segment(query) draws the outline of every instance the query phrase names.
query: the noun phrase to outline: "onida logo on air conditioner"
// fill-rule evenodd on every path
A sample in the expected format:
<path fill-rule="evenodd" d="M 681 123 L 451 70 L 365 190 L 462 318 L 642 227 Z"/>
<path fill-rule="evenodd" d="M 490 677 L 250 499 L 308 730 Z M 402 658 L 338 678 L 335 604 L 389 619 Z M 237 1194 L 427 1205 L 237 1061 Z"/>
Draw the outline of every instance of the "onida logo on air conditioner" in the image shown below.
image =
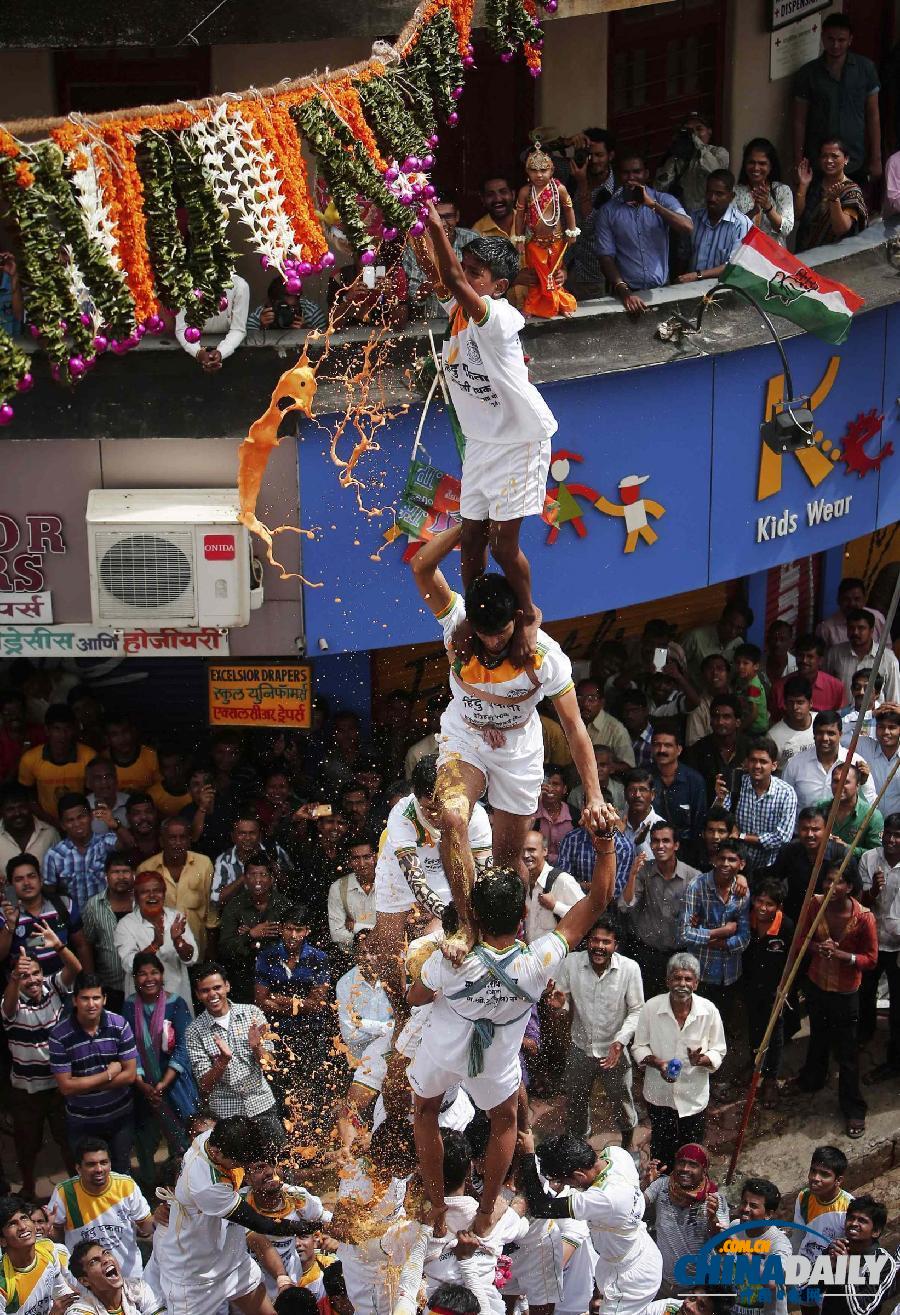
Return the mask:
<path fill-rule="evenodd" d="M 236 551 L 236 542 L 233 534 L 206 534 L 203 538 L 203 549 L 205 561 L 230 561 L 235 559 Z"/>

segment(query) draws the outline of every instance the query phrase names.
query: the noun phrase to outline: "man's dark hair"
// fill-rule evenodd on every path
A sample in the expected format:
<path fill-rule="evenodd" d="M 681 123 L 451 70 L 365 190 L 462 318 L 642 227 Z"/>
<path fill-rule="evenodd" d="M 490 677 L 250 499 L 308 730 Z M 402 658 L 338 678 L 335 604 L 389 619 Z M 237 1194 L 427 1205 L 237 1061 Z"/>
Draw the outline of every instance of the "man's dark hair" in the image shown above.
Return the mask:
<path fill-rule="evenodd" d="M 515 593 L 504 576 L 494 571 L 478 575 L 469 586 L 465 596 L 465 610 L 467 619 L 475 631 L 491 635 L 500 633 L 514 620 L 518 609 L 518 600 Z"/>
<path fill-rule="evenodd" d="M 734 658 L 745 658 L 757 664 L 761 662 L 762 656 L 762 652 L 759 646 L 750 642 L 746 642 L 739 645 L 734 651 Z"/>
<path fill-rule="evenodd" d="M 241 1165 L 265 1158 L 270 1149 L 270 1140 L 253 1118 L 242 1116 L 235 1116 L 218 1120 L 212 1129 L 207 1143 L 227 1158 Z"/>
<path fill-rule="evenodd" d="M 0 1230 L 4 1229 L 16 1214 L 23 1213 L 30 1218 L 32 1207 L 22 1196 L 10 1194 L 0 1198 Z"/>
<path fill-rule="evenodd" d="M 104 871 L 108 874 L 112 867 L 129 867 L 133 872 L 135 869 L 135 864 L 123 850 L 111 850 L 107 854 L 104 860 Z"/>
<path fill-rule="evenodd" d="M 722 822 L 728 827 L 729 831 L 735 826 L 735 818 L 734 814 L 719 803 L 714 803 L 708 808 L 705 823 L 712 822 Z"/>
<path fill-rule="evenodd" d="M 455 1315 L 478 1315 L 480 1308 L 480 1303 L 474 1292 L 464 1285 L 453 1283 L 442 1283 L 437 1286 L 425 1304 L 426 1310 L 437 1307 L 451 1312 Z"/>
<path fill-rule="evenodd" d="M 193 985 L 195 989 L 203 980 L 214 975 L 220 975 L 225 982 L 229 981 L 226 969 L 219 962 L 212 960 L 207 960 L 197 965 L 190 974 Z"/>
<path fill-rule="evenodd" d="M 770 899 L 780 907 L 784 904 L 786 893 L 784 885 L 775 878 L 767 878 L 760 881 L 753 891 L 753 898 L 763 895 Z"/>
<path fill-rule="evenodd" d="M 815 805 L 808 805 L 799 810 L 797 817 L 797 823 L 804 821 L 809 821 L 817 818 L 821 818 L 822 814 L 819 807 Z"/>
<path fill-rule="evenodd" d="M 377 853 L 377 838 L 373 832 L 366 829 L 356 833 L 345 841 L 343 847 L 343 853 L 348 856 L 350 855 L 352 850 L 368 845 L 371 849 Z"/>
<path fill-rule="evenodd" d="M 778 1208 L 781 1200 L 781 1191 L 771 1180 L 757 1177 L 752 1177 L 744 1180 L 741 1189 L 741 1194 L 748 1193 L 762 1197 L 766 1211 L 771 1214 Z"/>
<path fill-rule="evenodd" d="M 859 1214 L 870 1220 L 873 1226 L 873 1232 L 877 1237 L 884 1229 L 887 1222 L 887 1207 L 869 1194 L 861 1194 L 853 1198 L 847 1206 L 846 1217 L 852 1214 Z"/>
<path fill-rule="evenodd" d="M 809 680 L 799 673 L 795 672 L 786 678 L 783 685 L 782 699 L 789 697 L 803 697 L 811 701 L 812 695 L 812 686 Z"/>
<path fill-rule="evenodd" d="M 651 838 L 655 834 L 664 830 L 671 831 L 677 847 L 679 843 L 679 838 L 676 829 L 672 823 L 666 820 L 662 819 L 656 822 L 651 826 L 649 834 Z"/>
<path fill-rule="evenodd" d="M 594 924 L 588 933 L 588 937 L 596 931 L 602 931 L 612 934 L 618 943 L 619 935 L 619 931 L 615 919 L 608 914 L 603 914 Z"/>
<path fill-rule="evenodd" d="M 154 951 L 145 950 L 137 952 L 132 960 L 131 973 L 134 979 L 140 969 L 146 966 L 153 966 L 161 973 L 165 972 L 162 962 Z"/>
<path fill-rule="evenodd" d="M 135 791 L 129 795 L 126 801 L 126 811 L 129 811 L 136 806 L 147 804 L 151 804 L 155 809 L 155 802 L 149 793 L 142 791 Z"/>
<path fill-rule="evenodd" d="M 776 743 L 769 736 L 763 735 L 757 735 L 751 738 L 747 751 L 748 755 L 756 751 L 764 751 L 774 762 L 778 762 L 779 752 Z"/>
<path fill-rule="evenodd" d="M 627 771 L 624 778 L 624 783 L 625 787 L 631 784 L 653 784 L 653 779 L 652 774 L 645 768 L 634 767 Z"/>
<path fill-rule="evenodd" d="M 83 808 L 89 811 L 90 807 L 87 797 L 83 793 L 69 792 L 62 795 L 59 799 L 57 805 L 57 812 L 59 817 L 62 818 L 63 813 L 74 808 Z"/>
<path fill-rule="evenodd" d="M 721 619 L 727 616 L 740 615 L 745 619 L 748 628 L 753 625 L 754 617 L 754 613 L 748 604 L 737 598 L 726 603 L 721 614 Z M 729 173 L 729 171 L 713 171 L 716 173 Z"/>
<path fill-rule="evenodd" d="M 69 1270 L 73 1277 L 79 1281 L 83 1280 L 86 1268 L 85 1258 L 90 1251 L 95 1248 L 104 1249 L 104 1242 L 95 1237 L 85 1237 L 75 1244 L 69 1259 Z"/>
<path fill-rule="evenodd" d="M 810 1168 L 817 1165 L 833 1173 L 840 1178 L 847 1172 L 848 1162 L 846 1155 L 838 1148 L 831 1145 L 820 1145 L 814 1149 L 810 1162 Z"/>
<path fill-rule="evenodd" d="M 716 846 L 716 856 L 728 852 L 735 853 L 743 862 L 746 858 L 746 854 L 742 845 L 736 840 L 725 838 Z"/>
<path fill-rule="evenodd" d="M 876 622 L 873 612 L 866 608 L 852 608 L 846 615 L 846 620 L 848 623 L 852 621 L 864 621 L 870 628 L 874 629 Z"/>
<path fill-rule="evenodd" d="M 318 1308 L 318 1304 L 314 1293 L 307 1287 L 287 1286 L 274 1298 L 273 1305 L 277 1315 L 316 1315 Z M 323 1277 L 330 1267 L 323 1270 Z"/>
<path fill-rule="evenodd" d="M 65 703 L 56 703 L 49 706 L 45 714 L 44 721 L 45 728 L 52 725 L 65 724 L 75 727 L 77 726 L 77 718 L 70 708 Z"/>
<path fill-rule="evenodd" d="M 587 1140 L 567 1133 L 551 1136 L 538 1147 L 538 1155 L 542 1174 L 551 1179 L 567 1179 L 577 1170 L 590 1171 L 597 1162 L 597 1153 Z"/>
<path fill-rule="evenodd" d="M 467 243 L 463 250 L 463 254 L 468 253 L 477 261 L 488 269 L 495 280 L 505 279 L 511 284 L 518 273 L 520 265 L 518 252 L 513 244 L 506 238 L 490 236 L 480 236 Z"/>
<path fill-rule="evenodd" d="M 830 726 L 836 726 L 840 731 L 842 728 L 842 719 L 837 711 L 831 710 L 824 710 L 816 713 L 812 725 L 813 733 L 821 727 Z"/>
<path fill-rule="evenodd" d="M 739 177 L 739 182 L 748 182 L 746 171 L 746 163 L 749 156 L 753 151 L 765 154 L 769 162 L 770 168 L 768 180 L 769 184 L 781 181 L 782 172 L 779 154 L 775 146 L 769 139 L 762 137 L 756 137 L 747 142 L 743 150 L 742 162 Z"/>
<path fill-rule="evenodd" d="M 837 591 L 837 597 L 838 599 L 852 589 L 860 589 L 865 593 L 866 588 L 864 580 L 859 577 L 844 577 L 840 582 Z"/>
<path fill-rule="evenodd" d="M 24 866 L 28 866 L 41 875 L 41 865 L 39 860 L 34 856 L 29 853 L 23 852 L 15 855 L 6 862 L 5 869 L 6 880 L 11 883 L 13 872 L 18 868 Z"/>
<path fill-rule="evenodd" d="M 857 899 L 862 892 L 863 886 L 857 860 L 854 856 L 847 860 L 840 878 L 849 888 L 852 896 Z M 834 872 L 835 876 L 845 862 L 844 858 L 825 863 L 820 874 L 820 884 L 823 879 Z"/>
<path fill-rule="evenodd" d="M 0 808 L 10 803 L 17 802 L 31 802 L 31 796 L 26 786 L 16 781 L 8 783 L 0 789 Z"/>
<path fill-rule="evenodd" d="M 724 707 L 729 708 L 740 721 L 742 711 L 740 700 L 736 695 L 723 693 L 714 697 L 710 702 L 709 709 L 711 715 L 717 708 Z M 739 650 L 735 655 L 739 656 Z"/>
<path fill-rule="evenodd" d="M 466 1138 L 460 1131 L 444 1131 L 443 1136 L 443 1176 L 446 1190 L 452 1192 L 462 1186 L 470 1172 L 472 1157 L 472 1149 Z"/>
<path fill-rule="evenodd" d="M 884 831 L 900 831 L 900 812 L 893 812 L 885 817 L 883 827 Z"/>
<path fill-rule="evenodd" d="M 506 173 L 500 169 L 486 173 L 482 178 L 479 185 L 479 193 L 483 195 L 489 183 L 493 181 L 502 181 L 512 192 L 514 190 Z"/>
<path fill-rule="evenodd" d="M 620 707 L 627 705 L 645 707 L 649 707 L 649 701 L 645 692 L 635 687 L 625 690 L 620 697 Z"/>
<path fill-rule="evenodd" d="M 281 920 L 282 926 L 288 924 L 298 927 L 309 927 L 309 914 L 306 906 L 302 904 L 295 904 L 286 910 L 282 915 Z"/>
<path fill-rule="evenodd" d="M 525 887 L 517 872 L 511 870 L 495 869 L 474 885 L 471 898 L 473 910 L 482 932 L 495 936 L 514 934 L 524 913 L 525 903 Z"/>
<path fill-rule="evenodd" d="M 260 847 L 252 851 L 248 856 L 244 863 L 244 874 L 251 867 L 262 867 L 274 878 L 274 864 L 264 849 Z"/>
<path fill-rule="evenodd" d="M 630 149 L 626 149 L 624 152 L 620 153 L 618 161 L 618 169 L 621 170 L 629 163 L 639 163 L 642 168 L 646 168 L 647 164 L 646 156 L 639 151 Z"/>
<path fill-rule="evenodd" d="M 684 747 L 684 733 L 678 721 L 674 719 L 660 719 L 655 721 L 654 720 L 651 738 L 651 742 L 661 735 L 669 735 L 673 737 L 678 745 Z"/>
<path fill-rule="evenodd" d="M 614 136 L 607 130 L 603 128 L 593 127 L 584 130 L 583 136 L 587 138 L 588 141 L 605 145 L 608 151 L 612 153 L 616 148 L 616 142 Z"/>
<path fill-rule="evenodd" d="M 706 655 L 700 663 L 701 674 L 706 669 L 709 664 L 716 661 L 720 661 L 724 663 L 727 668 L 730 668 L 730 663 L 724 654 L 718 652 L 714 652 Z"/>
<path fill-rule="evenodd" d="M 78 997 L 81 993 L 91 990 L 99 989 L 105 994 L 105 987 L 100 976 L 95 973 L 81 971 L 76 976 L 72 987 L 73 999 Z"/>
<path fill-rule="evenodd" d="M 371 792 L 366 785 L 353 781 L 349 781 L 344 784 L 339 791 L 338 796 L 339 803 L 344 801 L 347 795 L 351 793 L 362 793 L 367 800 L 371 800 Z"/>
<path fill-rule="evenodd" d="M 87 1154 L 100 1153 L 111 1154 L 108 1142 L 98 1137 L 86 1136 L 78 1140 L 73 1149 L 76 1165 L 81 1164 Z"/>
<path fill-rule="evenodd" d="M 563 767 L 556 763 L 546 762 L 543 767 L 543 778 L 545 782 L 552 776 L 557 775 L 565 779 L 566 773 Z"/>
<path fill-rule="evenodd" d="M 418 760 L 411 773 L 411 783 L 413 792 L 417 799 L 429 798 L 433 796 L 436 784 L 438 759 L 436 754 L 428 754 Z"/>
<path fill-rule="evenodd" d="M 735 175 L 728 169 L 720 168 L 712 171 L 708 174 L 706 180 L 707 184 L 713 181 L 723 183 L 729 190 L 733 192 L 735 188 Z"/>
<path fill-rule="evenodd" d="M 826 650 L 824 642 L 820 637 L 813 633 L 808 633 L 798 638 L 795 642 L 795 655 L 815 650 L 820 657 L 824 657 Z"/>
<path fill-rule="evenodd" d="M 838 12 L 829 14 L 823 21 L 821 27 L 822 32 L 835 28 L 846 30 L 852 34 L 853 28 L 850 18 L 847 14 Z"/>
<path fill-rule="evenodd" d="M 852 675 L 850 681 L 851 688 L 857 681 L 861 681 L 866 685 L 871 678 L 873 684 L 875 693 L 879 695 L 884 685 L 884 676 L 879 672 L 874 672 L 870 666 L 856 669 Z"/>

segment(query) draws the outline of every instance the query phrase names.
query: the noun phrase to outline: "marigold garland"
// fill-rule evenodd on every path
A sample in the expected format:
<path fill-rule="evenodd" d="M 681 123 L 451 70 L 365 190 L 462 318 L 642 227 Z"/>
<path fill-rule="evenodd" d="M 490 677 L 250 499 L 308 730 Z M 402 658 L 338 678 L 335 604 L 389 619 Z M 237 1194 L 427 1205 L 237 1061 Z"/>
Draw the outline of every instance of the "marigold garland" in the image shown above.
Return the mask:
<path fill-rule="evenodd" d="M 143 189 L 136 162 L 134 141 L 122 123 L 103 123 L 100 132 L 109 156 L 100 170 L 103 195 L 116 229 L 119 254 L 133 297 L 137 321 L 143 322 L 157 315 L 159 307 L 155 292 L 147 242 Z"/>
<path fill-rule="evenodd" d="M 301 147 L 287 104 L 276 101 L 271 107 L 259 99 L 245 99 L 235 108 L 255 130 L 261 142 L 274 162 L 278 164 L 278 182 L 285 210 L 294 232 L 295 240 L 303 258 L 311 263 L 324 255 L 327 250 L 327 243 L 315 217 Z"/>

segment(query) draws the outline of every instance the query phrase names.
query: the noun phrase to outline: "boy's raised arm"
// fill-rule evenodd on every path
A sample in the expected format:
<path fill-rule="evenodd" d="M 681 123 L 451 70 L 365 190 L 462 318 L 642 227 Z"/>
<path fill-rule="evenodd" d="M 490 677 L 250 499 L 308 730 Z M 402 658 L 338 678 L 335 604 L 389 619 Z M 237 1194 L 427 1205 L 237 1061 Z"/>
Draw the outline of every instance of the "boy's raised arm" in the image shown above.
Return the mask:
<path fill-rule="evenodd" d="M 487 303 L 470 285 L 448 238 L 442 222 L 433 202 L 429 202 L 427 219 L 426 221 L 441 279 L 453 295 L 460 307 L 477 323 L 484 319 L 487 309 Z"/>
<path fill-rule="evenodd" d="M 462 532 L 462 521 L 459 524 L 443 532 L 424 544 L 412 559 L 411 568 L 416 585 L 422 598 L 435 616 L 441 615 L 450 604 L 453 592 L 440 569 L 440 564 L 459 543 Z"/>

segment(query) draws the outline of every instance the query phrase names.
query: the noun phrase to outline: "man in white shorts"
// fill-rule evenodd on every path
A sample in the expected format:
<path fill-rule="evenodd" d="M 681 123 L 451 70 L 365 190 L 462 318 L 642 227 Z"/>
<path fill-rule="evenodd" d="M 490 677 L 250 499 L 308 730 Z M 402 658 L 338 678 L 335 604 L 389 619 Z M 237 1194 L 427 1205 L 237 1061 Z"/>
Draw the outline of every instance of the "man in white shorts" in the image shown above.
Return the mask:
<path fill-rule="evenodd" d="M 159 1280 L 168 1315 L 215 1315 L 223 1304 L 229 1302 L 244 1315 L 275 1315 L 266 1291 L 259 1266 L 247 1249 L 247 1229 L 265 1236 L 304 1236 L 316 1227 L 301 1220 L 275 1220 L 259 1213 L 240 1197 L 238 1190 L 244 1175 L 238 1165 L 266 1159 L 267 1144 L 252 1118 L 236 1117 L 218 1121 L 213 1128 L 199 1135 L 186 1152 L 174 1192 L 169 1196 L 170 1216 L 156 1252 Z"/>
<path fill-rule="evenodd" d="M 451 702 L 442 715 L 436 797 L 438 802 L 443 866 L 469 949 L 475 940 L 463 914 L 476 874 L 467 831 L 475 804 L 486 788 L 492 811 L 493 860 L 495 867 L 516 870 L 525 878 L 521 855 L 530 820 L 537 810 L 543 778 L 543 737 L 537 706 L 544 697 L 552 700 L 584 788 L 585 804 L 580 825 L 597 828 L 602 802 L 594 752 L 578 708 L 569 660 L 555 640 L 539 630 L 534 660 L 524 667 L 515 663 L 510 652 L 518 606 L 513 589 L 501 575 L 481 574 L 467 590 L 465 602 L 448 584 L 439 566 L 460 540 L 461 527 L 454 527 L 425 544 L 413 558 L 412 569 L 419 592 L 441 626 L 450 664 Z M 458 628 L 467 618 L 474 631 L 466 658 L 457 649 Z"/>
<path fill-rule="evenodd" d="M 504 297 L 519 268 L 519 257 L 512 243 L 503 238 L 480 236 L 465 247 L 461 263 L 454 252 L 435 207 L 430 204 L 427 224 L 441 283 L 447 290 L 444 308 L 450 320 L 450 331 L 442 348 L 442 370 L 465 439 L 460 508 L 462 519 L 462 578 L 466 589 L 486 570 L 488 545 L 517 599 L 516 635 L 513 641 L 515 658 L 520 663 L 535 655 L 541 616 L 532 599 L 530 566 L 519 544 L 521 518 L 543 512 L 552 436 L 559 427 L 544 399 L 529 379 L 519 334 L 525 323 L 521 314 Z"/>
<path fill-rule="evenodd" d="M 543 1142 L 540 1154 L 541 1171 L 551 1183 L 570 1186 L 573 1190 L 567 1195 L 555 1196 L 544 1189 L 537 1167 L 533 1134 L 520 1133 L 520 1179 L 531 1213 L 548 1218 L 584 1220 L 588 1224 L 598 1259 L 594 1278 L 601 1296 L 600 1315 L 642 1315 L 658 1292 L 662 1281 L 662 1258 L 643 1221 L 644 1199 L 633 1158 L 621 1146 L 609 1145 L 599 1153 L 585 1140 L 565 1133 Z"/>
<path fill-rule="evenodd" d="M 612 898 L 615 876 L 615 850 L 612 836 L 618 815 L 610 805 L 599 803 L 601 829 L 594 837 L 596 860 L 589 894 L 564 915 L 556 929 L 526 947 L 515 938 L 524 912 L 526 891 L 517 871 L 495 869 L 474 886 L 470 908 L 460 903 L 460 917 L 474 918 L 481 940 L 457 969 L 437 950 L 422 966 L 420 978 L 410 988 L 406 999 L 415 1006 L 434 1002 L 417 1051 L 406 1075 L 415 1095 L 414 1122 L 421 1179 L 433 1210 L 435 1236 L 442 1237 L 446 1212 L 438 1115 L 445 1091 L 463 1081 L 473 1101 L 490 1115 L 491 1134 L 484 1160 L 484 1186 L 472 1230 L 480 1236 L 486 1234 L 515 1149 L 518 1104 L 521 1081 L 520 1049 L 531 1010 L 570 949 L 580 942 Z"/>

